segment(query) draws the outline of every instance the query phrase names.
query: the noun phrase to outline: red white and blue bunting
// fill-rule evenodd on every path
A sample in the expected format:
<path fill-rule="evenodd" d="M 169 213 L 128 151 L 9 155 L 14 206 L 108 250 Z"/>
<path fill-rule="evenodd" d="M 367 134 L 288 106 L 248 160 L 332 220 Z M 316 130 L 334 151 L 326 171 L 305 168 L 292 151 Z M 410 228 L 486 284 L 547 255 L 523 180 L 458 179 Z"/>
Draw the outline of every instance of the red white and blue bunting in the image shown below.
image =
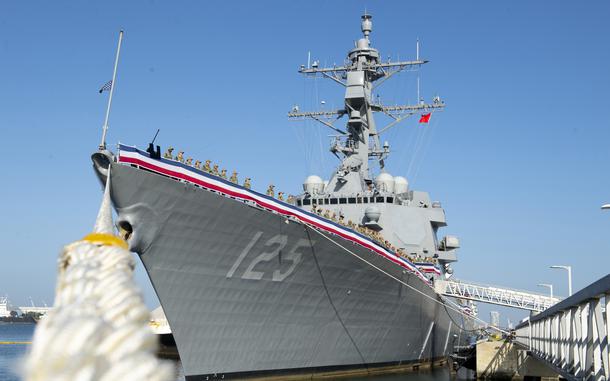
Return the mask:
<path fill-rule="evenodd" d="M 420 263 L 418 262 L 414 264 L 416 265 L 419 269 L 425 273 L 430 273 L 435 274 L 440 276 L 441 272 L 439 268 L 434 264 L 430 263 Z"/>
<path fill-rule="evenodd" d="M 255 204 L 260 207 L 290 218 L 294 219 L 323 231 L 339 236 L 349 241 L 360 245 L 378 254 L 413 273 L 430 286 L 430 281 L 424 273 L 432 273 L 440 275 L 440 271 L 435 265 L 427 263 L 413 263 L 397 255 L 363 235 L 344 226 L 327 219 L 271 197 L 246 188 L 177 161 L 165 159 L 152 159 L 148 153 L 133 147 L 120 144 L 119 148 L 118 163 L 132 164 L 150 171 L 193 184 L 226 196 Z"/>

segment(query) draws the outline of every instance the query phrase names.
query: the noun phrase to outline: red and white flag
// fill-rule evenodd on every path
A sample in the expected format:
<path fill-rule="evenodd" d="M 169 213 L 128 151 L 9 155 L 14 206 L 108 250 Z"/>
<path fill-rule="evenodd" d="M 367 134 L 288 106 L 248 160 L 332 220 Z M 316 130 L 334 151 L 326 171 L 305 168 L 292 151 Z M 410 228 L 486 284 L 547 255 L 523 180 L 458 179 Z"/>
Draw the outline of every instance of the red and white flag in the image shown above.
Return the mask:
<path fill-rule="evenodd" d="M 426 113 L 428 114 L 422 114 L 419 120 L 419 123 L 429 123 L 430 117 L 431 117 L 431 113 Z"/>

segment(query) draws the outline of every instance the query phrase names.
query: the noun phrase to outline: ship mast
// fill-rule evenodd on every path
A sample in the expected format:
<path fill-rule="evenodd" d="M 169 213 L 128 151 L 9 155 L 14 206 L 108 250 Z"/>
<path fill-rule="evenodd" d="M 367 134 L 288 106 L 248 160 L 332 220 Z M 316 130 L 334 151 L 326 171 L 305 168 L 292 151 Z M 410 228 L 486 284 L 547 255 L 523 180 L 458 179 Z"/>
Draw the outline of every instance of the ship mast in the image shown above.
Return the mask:
<path fill-rule="evenodd" d="M 372 30 L 372 16 L 365 13 L 361 18 L 361 29 L 364 36 L 357 41 L 354 48 L 349 52 L 345 65 L 321 68 L 316 60 L 309 66 L 302 65 L 298 72 L 309 76 L 320 75 L 345 87 L 344 108 L 332 111 L 300 112 L 296 106 L 287 116 L 297 120 L 314 119 L 338 133 L 331 146 L 331 152 L 343 161 L 329 183 L 331 192 L 358 193 L 366 190 L 372 181 L 369 169 L 369 160 L 377 160 L 380 170 L 384 170 L 384 161 L 390 152 L 388 143 L 381 146 L 380 135 L 408 117 L 418 112 L 431 112 L 444 107 L 444 103 L 437 96 L 432 104 L 427 104 L 419 100 L 416 105 L 387 106 L 373 100 L 373 91 L 384 82 L 405 69 L 416 69 L 429 61 L 419 59 L 419 43 L 417 59 L 410 61 L 381 62 L 379 52 L 371 46 L 370 37 Z M 393 120 L 381 128 L 376 127 L 374 112 L 382 112 Z M 344 130 L 334 124 L 344 116 L 349 116 Z"/>

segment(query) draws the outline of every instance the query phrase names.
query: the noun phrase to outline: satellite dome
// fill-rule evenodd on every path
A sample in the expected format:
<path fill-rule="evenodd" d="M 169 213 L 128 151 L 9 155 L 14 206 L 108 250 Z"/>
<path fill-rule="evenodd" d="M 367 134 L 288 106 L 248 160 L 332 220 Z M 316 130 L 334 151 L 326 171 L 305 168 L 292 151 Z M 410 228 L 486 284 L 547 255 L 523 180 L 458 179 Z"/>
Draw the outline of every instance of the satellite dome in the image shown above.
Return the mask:
<path fill-rule="evenodd" d="M 370 206 L 365 209 L 365 218 L 366 218 L 368 222 L 378 222 L 379 218 L 380 218 L 381 212 L 376 206 Z"/>
<path fill-rule="evenodd" d="M 319 194 L 323 192 L 324 186 L 323 180 L 320 177 L 315 175 L 312 175 L 307 177 L 303 184 L 303 190 L 308 193 L 311 194 Z"/>
<path fill-rule="evenodd" d="M 407 193 L 408 191 L 408 182 L 406 178 L 401 176 L 398 176 L 394 177 L 394 190 L 396 194 L 400 194 Z"/>
<path fill-rule="evenodd" d="M 394 192 L 394 178 L 388 173 L 384 172 L 380 174 L 379 174 L 375 180 L 375 185 L 376 183 L 377 190 L 385 192 L 392 193 Z"/>
<path fill-rule="evenodd" d="M 360 49 L 367 49 L 371 46 L 369 46 L 369 42 L 367 39 L 363 38 L 357 41 L 357 48 Z"/>

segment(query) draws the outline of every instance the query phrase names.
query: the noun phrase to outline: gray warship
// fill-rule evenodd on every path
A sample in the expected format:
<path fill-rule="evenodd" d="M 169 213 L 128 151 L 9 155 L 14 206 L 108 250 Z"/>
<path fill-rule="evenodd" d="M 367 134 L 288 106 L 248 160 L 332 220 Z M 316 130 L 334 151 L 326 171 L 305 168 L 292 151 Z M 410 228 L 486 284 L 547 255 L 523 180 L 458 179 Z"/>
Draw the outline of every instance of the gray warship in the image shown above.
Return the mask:
<path fill-rule="evenodd" d="M 294 106 L 288 117 L 316 119 L 336 132 L 330 151 L 341 160 L 327 181 L 313 174 L 304 181 L 302 193 L 284 200 L 271 189 L 265 194 L 227 179 L 205 166 L 168 155 L 161 157 L 161 147 L 150 144 L 147 150 L 120 144 L 115 154 L 102 145 L 92 157 L 95 171 L 104 185 L 110 175 L 111 198 L 117 212 L 117 229 L 142 260 L 171 327 L 187 380 L 198 380 L 316 374 L 392 369 L 443 360 L 468 339 L 470 317 L 463 307 L 434 292 L 434 279 L 450 277 L 459 242 L 456 237 L 437 238 L 438 230 L 446 225 L 444 209 L 425 192 L 412 190 L 404 177 L 390 175 L 384 168 L 391 149 L 379 141 L 383 132 L 407 117 L 441 110 L 445 105 L 437 96 L 430 104 L 420 101 L 415 105 L 385 106 L 373 100 L 374 87 L 405 69 L 418 68 L 427 62 L 416 57 L 413 61 L 381 62 L 379 52 L 371 46 L 372 17 L 366 13 L 360 22 L 363 35 L 348 54 L 344 65 L 322 68 L 316 61 L 298 70 L 308 76 L 321 75 L 345 87 L 344 107 L 340 110 L 303 112 Z M 389 115 L 393 122 L 378 129 L 373 115 L 379 112 Z M 346 121 L 342 128 L 335 123 L 340 120 Z"/>

